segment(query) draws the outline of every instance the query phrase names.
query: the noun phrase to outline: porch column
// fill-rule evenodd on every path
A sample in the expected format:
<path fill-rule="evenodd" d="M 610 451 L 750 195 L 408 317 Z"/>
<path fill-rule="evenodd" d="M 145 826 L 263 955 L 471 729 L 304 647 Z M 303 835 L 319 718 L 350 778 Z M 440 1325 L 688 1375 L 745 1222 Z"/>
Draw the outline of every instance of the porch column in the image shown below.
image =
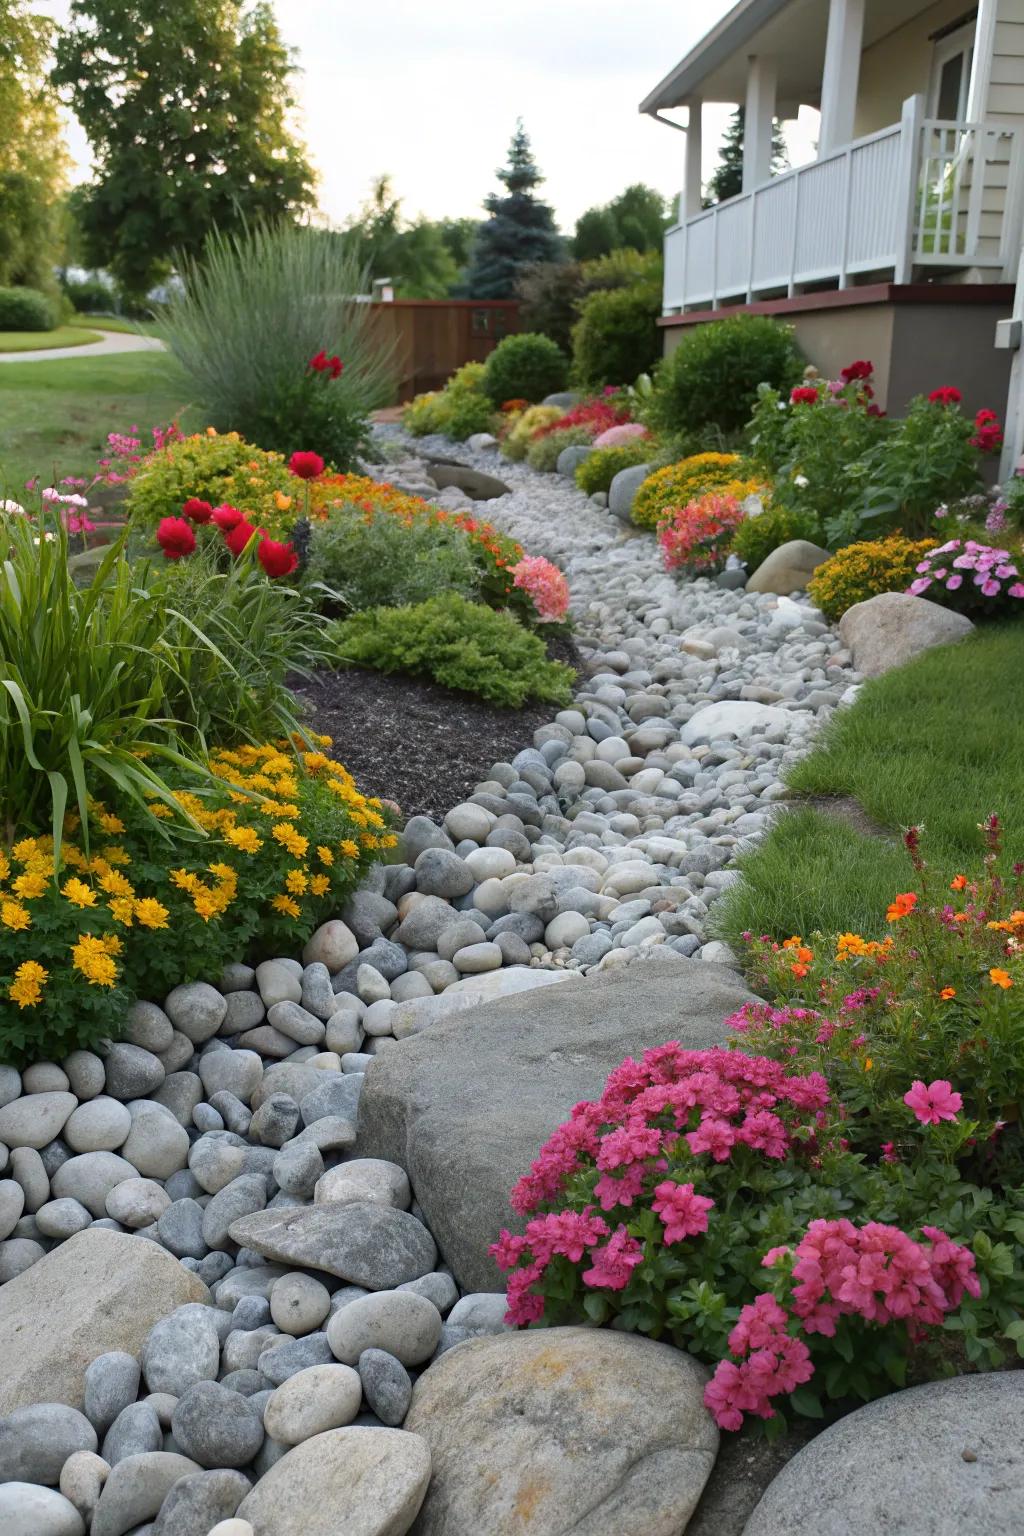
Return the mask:
<path fill-rule="evenodd" d="M 771 175 L 772 137 L 776 100 L 777 66 L 774 58 L 766 56 L 751 56 L 748 62 L 747 90 L 744 117 L 743 174 L 743 191 L 747 192 L 768 181 Z"/>
<path fill-rule="evenodd" d="M 680 222 L 699 213 L 702 205 L 702 101 L 698 99 L 689 102 L 686 135 L 685 168 L 685 178 L 680 210 Z"/>
<path fill-rule="evenodd" d="M 851 142 L 853 138 L 863 35 L 865 0 L 829 0 L 829 15 L 821 97 L 821 117 L 819 137 L 819 157 L 827 155 Z"/>

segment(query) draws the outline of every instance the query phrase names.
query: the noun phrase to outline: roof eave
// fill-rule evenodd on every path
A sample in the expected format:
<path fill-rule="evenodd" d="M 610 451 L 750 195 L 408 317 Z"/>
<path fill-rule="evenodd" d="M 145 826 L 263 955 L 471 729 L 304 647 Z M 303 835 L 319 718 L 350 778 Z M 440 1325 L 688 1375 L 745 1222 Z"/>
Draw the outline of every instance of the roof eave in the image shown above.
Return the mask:
<path fill-rule="evenodd" d="M 738 4 L 720 20 L 639 105 L 639 112 L 652 115 L 663 109 L 682 105 L 689 97 L 700 94 L 697 89 L 704 79 L 751 40 L 761 28 L 788 4 L 791 0 L 739 0 Z"/>

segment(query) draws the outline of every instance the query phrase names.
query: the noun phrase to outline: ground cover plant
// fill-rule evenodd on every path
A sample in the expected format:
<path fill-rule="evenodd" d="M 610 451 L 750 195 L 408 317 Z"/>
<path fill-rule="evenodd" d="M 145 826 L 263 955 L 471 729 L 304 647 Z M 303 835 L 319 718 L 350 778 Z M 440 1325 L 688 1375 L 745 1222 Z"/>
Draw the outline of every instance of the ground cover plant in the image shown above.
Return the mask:
<path fill-rule="evenodd" d="M 645 462 L 649 451 L 649 444 L 644 437 L 639 437 L 617 446 L 595 446 L 594 451 L 576 468 L 575 477 L 578 487 L 590 496 L 599 491 L 608 491 L 615 476 L 622 470 Z"/>
<path fill-rule="evenodd" d="M 837 622 L 849 608 L 882 593 L 908 591 L 915 579 L 919 565 L 934 545 L 932 540 L 915 541 L 894 533 L 886 538 L 859 542 L 847 545 L 818 567 L 808 583 L 808 593 L 812 601 L 830 621 Z"/>
<path fill-rule="evenodd" d="M 1018 628 L 1011 623 L 986 627 L 959 645 L 934 650 L 864 685 L 854 705 L 837 713 L 810 754 L 787 771 L 786 779 L 793 794 L 856 803 L 855 825 L 807 807 L 785 813 L 756 850 L 740 863 L 744 879 L 727 894 L 717 910 L 721 934 L 737 945 L 743 932 L 788 934 L 854 930 L 875 938 L 884 937 L 887 893 L 899 888 L 904 864 L 899 843 L 900 830 L 920 820 L 927 829 L 930 862 L 938 878 L 951 879 L 968 864 L 977 836 L 977 804 L 996 803 L 1003 808 L 1006 843 L 1012 848 L 1024 847 L 1024 811 L 1019 788 L 1024 779 L 1024 689 Z"/>
<path fill-rule="evenodd" d="M 938 882 L 926 867 L 916 829 L 907 834 L 912 889 L 890 895 L 885 941 L 870 942 L 855 933 L 754 944 L 753 966 L 770 1002 L 747 1005 L 732 1017 L 733 1049 L 688 1050 L 671 1042 L 615 1069 L 599 1102 L 578 1105 L 513 1191 L 512 1208 L 527 1221 L 522 1235 L 504 1232 L 492 1251 L 509 1276 L 509 1322 L 531 1325 L 587 1321 L 672 1339 L 715 1367 L 704 1400 L 722 1428 L 735 1430 L 751 1415 L 781 1433 L 788 1412 L 817 1419 L 910 1382 L 967 1368 L 999 1368 L 1023 1351 L 1021 1265 L 1024 1249 L 1024 1152 L 1018 1119 L 1003 1108 L 1018 1103 L 1023 1018 L 1013 993 L 1024 980 L 1024 864 L 1001 865 L 998 817 L 985 821 L 982 870 Z"/>

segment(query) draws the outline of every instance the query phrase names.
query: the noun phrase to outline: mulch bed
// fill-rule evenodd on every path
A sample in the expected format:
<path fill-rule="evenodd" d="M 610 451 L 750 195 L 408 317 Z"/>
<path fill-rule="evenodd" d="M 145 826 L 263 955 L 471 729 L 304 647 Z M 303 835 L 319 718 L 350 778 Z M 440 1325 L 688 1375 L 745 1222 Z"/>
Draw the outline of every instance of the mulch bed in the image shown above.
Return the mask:
<path fill-rule="evenodd" d="M 439 820 L 452 806 L 467 798 L 496 761 L 509 761 L 518 751 L 533 745 L 533 731 L 551 721 L 557 709 L 551 705 L 535 705 L 516 710 L 498 708 L 478 698 L 416 677 L 353 668 L 341 671 L 320 671 L 309 681 L 292 679 L 293 690 L 310 706 L 309 727 L 334 738 L 332 752 L 353 774 L 361 791 L 397 802 L 406 818 L 420 813 Z M 577 658 L 571 643 L 562 641 L 548 649 L 570 664 Z"/>

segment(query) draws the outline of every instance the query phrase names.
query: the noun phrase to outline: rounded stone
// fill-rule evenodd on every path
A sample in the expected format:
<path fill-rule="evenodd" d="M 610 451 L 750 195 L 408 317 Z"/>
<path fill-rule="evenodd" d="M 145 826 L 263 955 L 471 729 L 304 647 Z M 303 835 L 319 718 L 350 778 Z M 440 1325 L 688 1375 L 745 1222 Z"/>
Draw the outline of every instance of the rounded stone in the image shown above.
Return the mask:
<path fill-rule="evenodd" d="M 87 1524 L 91 1519 L 110 1468 L 103 1458 L 93 1452 L 81 1451 L 72 1454 L 65 1462 L 60 1473 L 59 1486 L 61 1494 L 74 1506 Z"/>
<path fill-rule="evenodd" d="M 15 1228 L 25 1209 L 25 1193 L 20 1183 L 14 1179 L 0 1180 L 0 1241 L 8 1238 Z"/>
<path fill-rule="evenodd" d="M 110 1046 L 105 1057 L 105 1073 L 107 1094 L 119 1100 L 126 1101 L 143 1097 L 159 1087 L 163 1083 L 166 1073 L 164 1065 L 156 1055 L 142 1048 L 126 1042 L 119 1042 Z"/>
<path fill-rule="evenodd" d="M 215 1380 L 220 1362 L 220 1342 L 216 1310 L 197 1304 L 186 1304 L 158 1321 L 150 1331 L 142 1349 L 142 1370 L 149 1392 L 166 1392 L 178 1398 L 198 1382 Z"/>
<path fill-rule="evenodd" d="M 478 844 L 483 844 L 493 824 L 493 817 L 482 807 L 466 801 L 452 808 L 443 819 L 446 832 L 457 842 L 466 838 Z"/>
<path fill-rule="evenodd" d="M 144 1528 L 157 1514 L 170 1488 L 182 1477 L 201 1470 L 194 1461 L 177 1453 L 158 1451 L 127 1457 L 111 1470 L 102 1490 L 91 1527 L 91 1536 L 137 1536 L 137 1528 Z"/>
<path fill-rule="evenodd" d="M 208 1098 L 221 1091 L 228 1091 L 247 1104 L 262 1078 L 263 1068 L 262 1060 L 256 1052 L 241 1049 L 211 1050 L 201 1056 L 198 1065 L 198 1073 Z"/>
<path fill-rule="evenodd" d="M 429 1300 L 414 1293 L 394 1290 L 378 1292 L 356 1300 L 335 1314 L 328 1325 L 328 1340 L 335 1357 L 342 1363 L 355 1366 L 365 1348 L 379 1348 L 394 1356 L 404 1365 L 418 1365 L 432 1356 L 440 1337 L 441 1315 Z"/>
<path fill-rule="evenodd" d="M 132 1126 L 132 1117 L 126 1106 L 118 1100 L 102 1094 L 74 1109 L 63 1130 L 63 1138 L 73 1152 L 116 1151 L 125 1143 Z"/>
<path fill-rule="evenodd" d="M 344 1364 L 326 1364 L 311 1367 L 292 1376 L 272 1393 L 266 1404 L 263 1421 L 267 1434 L 282 1444 L 294 1446 L 318 1434 L 350 1424 L 360 1410 L 363 1389 L 359 1374 Z"/>
<path fill-rule="evenodd" d="M 307 966 L 318 962 L 324 964 L 332 974 L 340 970 L 357 956 L 359 949 L 358 941 L 346 924 L 339 919 L 333 919 L 320 926 L 306 943 L 303 952 L 303 963 Z M 301 984 L 294 999 L 298 1001 L 301 996 Z M 261 968 L 257 967 L 257 979 Z M 264 988 L 260 982 L 261 994 Z"/>
<path fill-rule="evenodd" d="M 255 1536 L 254 1528 L 249 1521 L 235 1517 L 220 1522 L 208 1532 L 206 1536 Z"/>
<path fill-rule="evenodd" d="M 77 1106 L 77 1100 L 72 1093 L 64 1091 L 38 1093 L 19 1098 L 0 1108 L 0 1142 L 9 1148 L 25 1146 L 38 1150 L 59 1136 L 64 1125 Z"/>
<path fill-rule="evenodd" d="M 353 1158 L 328 1171 L 318 1180 L 314 1193 L 314 1204 L 323 1205 L 364 1201 L 408 1211 L 412 1199 L 408 1176 L 399 1165 L 382 1159 Z"/>
<path fill-rule="evenodd" d="M 106 1215 L 106 1197 L 118 1183 L 138 1177 L 138 1170 L 122 1156 L 108 1151 L 98 1151 L 78 1155 L 63 1163 L 51 1180 L 52 1192 L 55 1198 L 69 1197 L 78 1201 L 98 1220 Z"/>
<path fill-rule="evenodd" d="M 477 942 L 460 949 L 453 956 L 453 963 L 459 974 L 476 974 L 499 969 L 502 964 L 502 951 L 496 943 L 488 942 Z"/>
<path fill-rule="evenodd" d="M 71 1090 L 82 1103 L 102 1093 L 105 1083 L 105 1069 L 101 1058 L 91 1051 L 77 1050 L 70 1053 L 63 1063 L 64 1069 L 68 1077 Z"/>
<path fill-rule="evenodd" d="M 358 1015 L 340 1009 L 329 1017 L 326 1024 L 325 1044 L 328 1050 L 333 1051 L 341 1055 L 357 1050 L 362 1041 L 363 1035 Z"/>
<path fill-rule="evenodd" d="M 252 1486 L 250 1479 L 237 1470 L 224 1468 L 194 1473 L 179 1479 L 167 1493 L 152 1529 L 152 1536 L 207 1536 L 213 1522 L 228 1521 Z"/>
<path fill-rule="evenodd" d="M 545 931 L 545 941 L 550 949 L 569 947 L 590 933 L 590 925 L 588 919 L 580 913 L 567 911 L 559 914 L 548 922 Z"/>
<path fill-rule="evenodd" d="M 362 1351 L 358 1363 L 358 1372 L 368 1407 L 385 1426 L 399 1427 L 406 1417 L 412 1396 L 412 1380 L 400 1361 L 388 1352 L 375 1348 Z"/>
<path fill-rule="evenodd" d="M 110 1351 L 95 1358 L 86 1368 L 84 1375 L 84 1412 L 99 1435 L 105 1434 L 121 1412 L 137 1398 L 141 1375 L 140 1363 L 132 1354 L 124 1351 Z"/>
<path fill-rule="evenodd" d="M 491 846 L 476 848 L 467 854 L 464 861 L 477 883 L 494 878 L 500 879 L 516 870 L 516 859 L 513 853 L 506 848 Z"/>
<path fill-rule="evenodd" d="M 174 1032 L 173 1023 L 163 1009 L 149 1001 L 137 1001 L 130 1009 L 126 1020 L 125 1033 L 129 1042 L 157 1054 L 168 1049 L 172 1043 Z"/>
<path fill-rule="evenodd" d="M 46 1237 L 59 1241 L 63 1241 L 88 1227 L 93 1219 L 89 1212 L 79 1201 L 67 1198 L 46 1202 L 36 1213 L 36 1222 L 40 1232 Z"/>
<path fill-rule="evenodd" d="M 54 1062 L 40 1061 L 25 1068 L 22 1075 L 22 1088 L 25 1095 L 33 1095 L 46 1092 L 66 1092 L 69 1088 L 69 1080 L 63 1069 Z"/>
<path fill-rule="evenodd" d="M 150 1179 L 137 1178 L 127 1180 L 115 1186 L 107 1195 L 105 1205 L 107 1214 L 131 1230 L 151 1225 L 158 1220 L 171 1203 L 170 1197 L 159 1183 Z"/>
<path fill-rule="evenodd" d="M 417 889 L 424 893 L 450 899 L 465 895 L 472 890 L 476 882 L 472 871 L 458 854 L 442 848 L 428 848 L 419 854 L 414 865 Z"/>
<path fill-rule="evenodd" d="M 30 1268 L 45 1256 L 45 1250 L 40 1243 L 28 1237 L 19 1236 L 11 1238 L 0 1244 L 0 1285 L 5 1284 Z"/>
<path fill-rule="evenodd" d="M 295 1337 L 305 1335 L 319 1328 L 330 1311 L 330 1293 L 322 1283 L 309 1275 L 296 1272 L 283 1276 L 275 1281 L 270 1293 L 270 1313 L 274 1322 L 283 1332 Z"/>
<path fill-rule="evenodd" d="M 84 1536 L 86 1528 L 81 1514 L 69 1500 L 54 1490 L 22 1481 L 12 1481 L 0 1486 L 0 1528 L 6 1536 Z"/>
<path fill-rule="evenodd" d="M 147 1401 L 127 1403 L 106 1434 L 102 1446 L 102 1457 L 111 1467 L 129 1456 L 163 1449 L 163 1432 L 156 1410 Z"/>
<path fill-rule="evenodd" d="M 131 1129 L 121 1149 L 121 1154 L 143 1177 L 164 1180 L 186 1167 L 189 1150 L 188 1133 L 172 1111 L 160 1103 L 143 1099 L 130 1103 Z M 193 1074 L 179 1074 L 191 1078 Z"/>
<path fill-rule="evenodd" d="M 181 1396 L 173 1412 L 171 1428 L 176 1443 L 184 1454 L 207 1468 L 239 1468 L 250 1462 L 258 1452 L 263 1440 L 263 1426 L 257 1411 L 246 1397 L 225 1388 L 215 1381 L 202 1381 L 191 1387 Z"/>
<path fill-rule="evenodd" d="M 484 942 L 486 938 L 485 932 L 478 922 L 468 917 L 458 919 L 447 926 L 439 935 L 437 941 L 437 953 L 442 959 L 451 961 L 458 951 L 468 946 Z"/>
<path fill-rule="evenodd" d="M 283 1000 L 268 1007 L 267 1016 L 268 1024 L 301 1046 L 319 1045 L 325 1036 L 325 1023 L 295 1001 Z"/>
<path fill-rule="evenodd" d="M 198 981 L 185 984 L 174 989 L 165 1000 L 164 1009 L 174 1028 L 182 1032 L 195 1044 L 200 1044 L 216 1033 L 225 1016 L 227 1005 L 224 996 L 207 982 Z"/>
<path fill-rule="evenodd" d="M 39 1403 L 14 1409 L 8 1416 L 0 1421 L 0 1482 L 21 1481 L 56 1486 L 64 1461 L 77 1451 L 97 1451 L 97 1435 L 88 1418 L 76 1409 L 60 1403 Z"/>

